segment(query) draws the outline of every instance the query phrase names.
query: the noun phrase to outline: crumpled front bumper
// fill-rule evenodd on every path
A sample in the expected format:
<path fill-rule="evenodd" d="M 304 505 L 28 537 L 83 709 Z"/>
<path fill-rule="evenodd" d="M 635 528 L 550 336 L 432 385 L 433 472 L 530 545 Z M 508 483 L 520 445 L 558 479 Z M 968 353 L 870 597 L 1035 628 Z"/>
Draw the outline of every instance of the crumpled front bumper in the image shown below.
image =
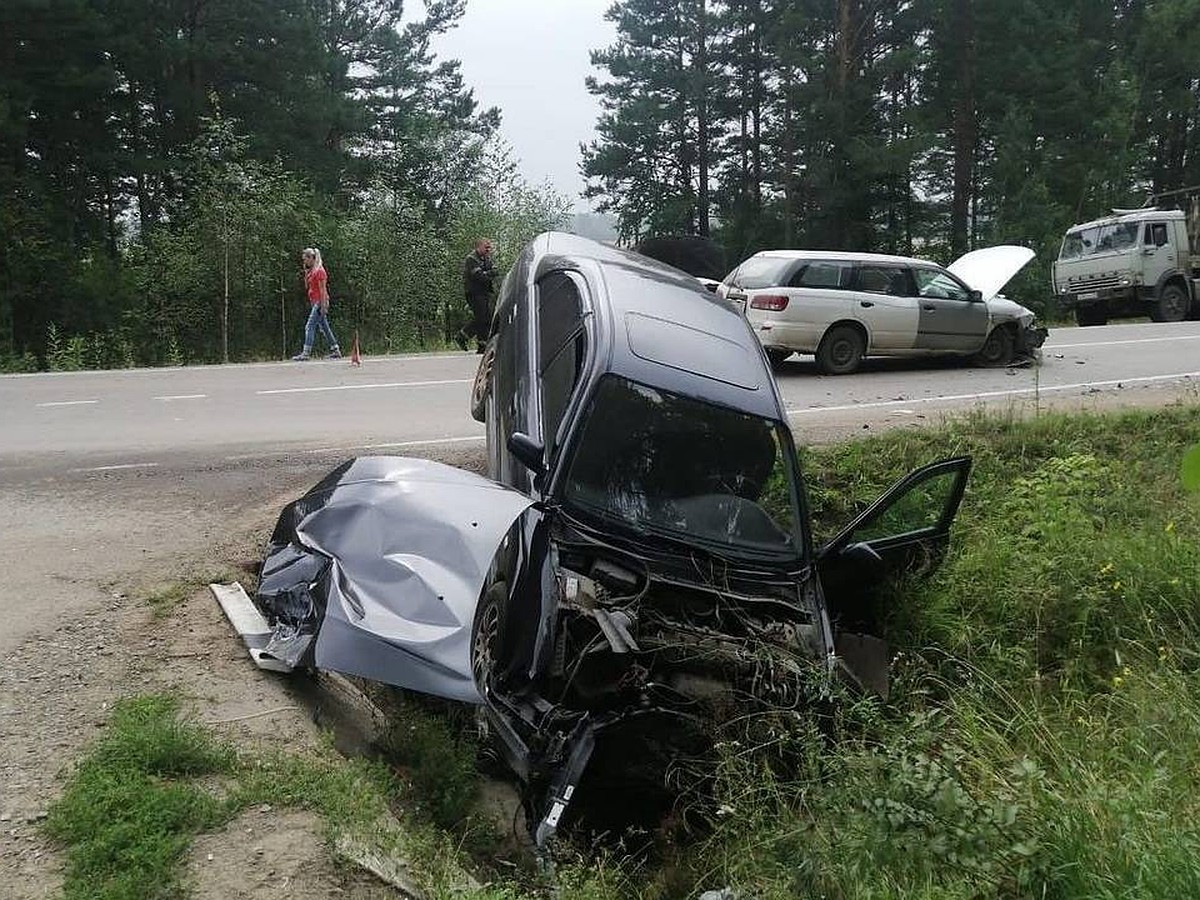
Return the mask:
<path fill-rule="evenodd" d="M 1017 339 L 1015 349 L 1017 356 L 1022 357 L 1036 357 L 1048 337 L 1048 328 L 1031 324 L 1023 328 L 1018 329 Z"/>

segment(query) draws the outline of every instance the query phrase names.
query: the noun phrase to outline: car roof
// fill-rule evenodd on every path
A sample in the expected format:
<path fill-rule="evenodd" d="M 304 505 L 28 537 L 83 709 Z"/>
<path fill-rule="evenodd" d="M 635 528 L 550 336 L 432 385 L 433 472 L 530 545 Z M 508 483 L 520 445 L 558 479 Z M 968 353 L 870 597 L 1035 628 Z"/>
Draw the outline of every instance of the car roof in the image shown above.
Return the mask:
<path fill-rule="evenodd" d="M 604 305 L 604 314 L 598 316 L 597 329 L 605 347 L 598 348 L 604 370 L 653 387 L 703 399 L 766 418 L 783 420 L 785 415 L 757 338 L 741 312 L 706 289 L 694 277 L 661 262 L 625 250 L 574 235 L 552 232 L 536 239 L 543 257 L 538 266 L 539 276 L 548 269 L 586 260 L 596 263 L 600 284 L 592 284 L 593 302 Z"/>
<path fill-rule="evenodd" d="M 935 262 L 910 257 L 862 252 L 811 250 L 767 250 L 756 253 L 751 258 L 774 258 L 800 260 L 820 260 L 854 262 L 881 263 L 911 266 L 937 266 Z"/>

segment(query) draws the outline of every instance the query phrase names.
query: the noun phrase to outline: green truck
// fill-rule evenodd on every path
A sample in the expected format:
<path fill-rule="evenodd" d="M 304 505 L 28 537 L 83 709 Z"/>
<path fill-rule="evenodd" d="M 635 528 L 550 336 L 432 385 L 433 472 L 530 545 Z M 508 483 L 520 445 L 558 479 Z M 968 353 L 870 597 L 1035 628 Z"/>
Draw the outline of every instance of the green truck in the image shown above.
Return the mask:
<path fill-rule="evenodd" d="M 1148 315 L 1159 323 L 1200 317 L 1200 186 L 1152 195 L 1144 207 L 1137 209 L 1114 209 L 1111 216 L 1072 226 L 1064 235 L 1059 256 L 1053 266 L 1053 286 L 1061 307 L 1072 311 L 1079 326 L 1104 325 L 1111 317 Z"/>

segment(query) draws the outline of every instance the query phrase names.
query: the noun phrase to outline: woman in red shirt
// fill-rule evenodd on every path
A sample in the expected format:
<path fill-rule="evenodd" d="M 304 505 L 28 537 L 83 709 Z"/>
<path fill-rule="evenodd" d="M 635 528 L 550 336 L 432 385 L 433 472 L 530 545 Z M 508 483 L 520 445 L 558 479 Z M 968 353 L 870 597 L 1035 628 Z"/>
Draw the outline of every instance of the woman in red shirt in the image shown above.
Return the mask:
<path fill-rule="evenodd" d="M 327 274 L 318 248 L 306 248 L 302 253 L 307 293 L 311 308 L 305 329 L 304 346 L 300 353 L 292 357 L 295 362 L 310 359 L 317 329 L 320 329 L 330 347 L 328 358 L 341 358 L 339 345 L 328 321 L 329 298 L 327 287 Z"/>

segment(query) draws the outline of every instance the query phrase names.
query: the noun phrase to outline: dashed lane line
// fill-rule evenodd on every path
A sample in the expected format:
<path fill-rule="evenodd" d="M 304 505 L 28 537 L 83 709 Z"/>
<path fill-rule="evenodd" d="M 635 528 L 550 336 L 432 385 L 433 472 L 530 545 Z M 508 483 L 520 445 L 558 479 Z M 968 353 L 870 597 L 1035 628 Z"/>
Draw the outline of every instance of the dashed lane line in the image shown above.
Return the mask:
<path fill-rule="evenodd" d="M 472 384 L 474 379 L 449 379 L 425 381 L 353 384 L 314 386 L 258 390 L 254 393 L 259 396 L 289 394 L 363 390 L 428 387 L 454 385 Z"/>
<path fill-rule="evenodd" d="M 848 411 L 896 406 L 902 407 L 914 404 L 949 403 L 965 401 L 1036 395 L 1094 388 L 1114 387 L 1120 385 L 1169 381 L 1182 381 L 1200 377 L 1200 371 L 1166 375 L 1146 376 L 1059 385 L 1040 385 L 1035 387 L 954 395 L 933 396 L 887 401 L 874 401 L 833 406 L 814 406 L 788 411 L 789 417 L 818 413 Z"/>
<path fill-rule="evenodd" d="M 74 469 L 70 470 L 75 473 L 96 473 L 137 469 L 157 468 L 160 464 L 156 462 L 141 462 L 135 463 L 118 464 Z"/>

